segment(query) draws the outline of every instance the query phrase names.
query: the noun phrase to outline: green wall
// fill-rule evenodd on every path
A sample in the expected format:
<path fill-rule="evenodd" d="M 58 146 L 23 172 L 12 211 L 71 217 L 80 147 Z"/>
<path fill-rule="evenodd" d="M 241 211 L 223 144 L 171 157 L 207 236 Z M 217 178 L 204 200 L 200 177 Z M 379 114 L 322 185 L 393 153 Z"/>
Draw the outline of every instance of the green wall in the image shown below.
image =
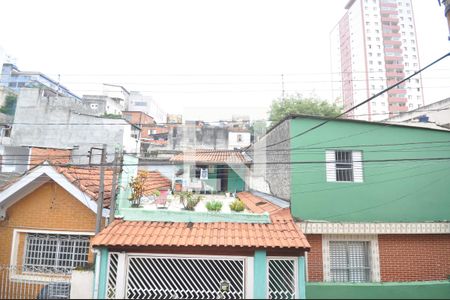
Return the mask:
<path fill-rule="evenodd" d="M 450 282 L 415 282 L 411 283 L 394 283 L 372 284 L 338 284 L 316 283 L 307 283 L 306 292 L 306 298 L 309 299 L 446 299 L 450 298 Z"/>
<path fill-rule="evenodd" d="M 369 147 L 368 144 L 392 144 L 418 142 L 450 141 L 450 132 L 356 122 L 342 121 L 331 121 L 313 131 L 291 140 L 291 162 L 305 162 L 318 161 L 323 163 L 292 164 L 291 179 L 291 202 L 293 215 L 305 220 L 349 221 L 360 222 L 418 222 L 448 220 L 450 215 L 450 160 L 432 161 L 416 161 L 363 163 L 364 183 L 326 182 L 325 150 L 346 146 L 342 150 L 362 150 L 364 160 L 378 160 L 408 158 L 450 157 L 450 143 L 444 143 Z M 291 137 L 324 121 L 312 118 L 297 118 L 290 121 Z"/>
<path fill-rule="evenodd" d="M 245 178 L 245 169 L 241 167 L 234 167 L 233 169 L 231 168 L 228 169 L 228 185 L 227 189 L 229 192 L 233 192 L 238 191 L 236 192 L 244 191 L 245 187 L 245 183 L 243 178 Z"/>

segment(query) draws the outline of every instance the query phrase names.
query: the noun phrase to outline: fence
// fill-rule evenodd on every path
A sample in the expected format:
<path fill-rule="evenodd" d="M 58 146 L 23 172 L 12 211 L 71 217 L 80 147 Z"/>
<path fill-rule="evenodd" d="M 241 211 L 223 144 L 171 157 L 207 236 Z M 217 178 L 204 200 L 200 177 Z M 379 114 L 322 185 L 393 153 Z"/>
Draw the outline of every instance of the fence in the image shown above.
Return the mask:
<path fill-rule="evenodd" d="M 37 267 L 32 268 L 28 266 L 25 268 L 21 266 L 0 265 L 0 299 L 70 299 L 70 286 L 71 272 L 59 272 L 53 268 Z"/>

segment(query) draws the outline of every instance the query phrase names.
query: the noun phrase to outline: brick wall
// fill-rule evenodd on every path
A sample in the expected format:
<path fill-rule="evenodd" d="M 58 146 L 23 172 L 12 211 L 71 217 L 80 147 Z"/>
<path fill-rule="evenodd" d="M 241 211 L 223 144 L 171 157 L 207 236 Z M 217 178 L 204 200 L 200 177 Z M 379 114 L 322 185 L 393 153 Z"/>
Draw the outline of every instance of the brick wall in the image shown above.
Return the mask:
<path fill-rule="evenodd" d="M 380 258 L 380 264 L 381 278 L 383 282 L 419 281 L 446 280 L 450 272 L 450 235 L 378 235 Z"/>
<path fill-rule="evenodd" d="M 323 275 L 322 252 L 322 235 L 307 235 L 307 239 L 311 246 L 311 250 L 308 254 L 308 282 L 319 282 L 323 281 Z"/>
<path fill-rule="evenodd" d="M 10 264 L 10 257 L 13 232 L 14 229 L 26 229 L 62 231 L 95 232 L 95 213 L 90 210 L 61 187 L 52 181 L 44 184 L 7 209 L 7 217 L 5 221 L 0 221 L 0 264 Z M 23 245 L 19 245 L 19 249 L 23 249 Z M 92 251 L 90 254 L 92 259 Z"/>

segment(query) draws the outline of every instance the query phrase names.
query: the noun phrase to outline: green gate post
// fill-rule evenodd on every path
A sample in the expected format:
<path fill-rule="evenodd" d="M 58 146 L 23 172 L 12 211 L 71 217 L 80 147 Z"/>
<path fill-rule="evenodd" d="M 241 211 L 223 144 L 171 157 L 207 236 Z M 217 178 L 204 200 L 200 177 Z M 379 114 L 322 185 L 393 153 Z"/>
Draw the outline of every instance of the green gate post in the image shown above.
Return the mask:
<path fill-rule="evenodd" d="M 300 256 L 299 258 L 298 256 L 298 289 L 299 293 L 298 298 L 301 299 L 306 299 L 306 273 L 305 262 L 305 258 L 304 256 Z"/>
<path fill-rule="evenodd" d="M 253 297 L 255 299 L 267 299 L 266 291 L 267 293 L 267 255 L 265 250 L 256 250 L 254 256 L 254 281 L 253 292 L 254 290 Z"/>

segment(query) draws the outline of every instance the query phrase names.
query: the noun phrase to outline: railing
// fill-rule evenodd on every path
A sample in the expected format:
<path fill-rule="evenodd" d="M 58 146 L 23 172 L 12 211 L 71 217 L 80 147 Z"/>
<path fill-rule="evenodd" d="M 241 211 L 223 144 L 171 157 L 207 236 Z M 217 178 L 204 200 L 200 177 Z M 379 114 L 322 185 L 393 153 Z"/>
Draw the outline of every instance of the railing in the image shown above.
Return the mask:
<path fill-rule="evenodd" d="M 0 299 L 70 299 L 70 284 L 71 274 L 58 272 L 52 268 L 44 267 L 29 267 L 25 268 L 21 266 L 0 265 Z"/>

